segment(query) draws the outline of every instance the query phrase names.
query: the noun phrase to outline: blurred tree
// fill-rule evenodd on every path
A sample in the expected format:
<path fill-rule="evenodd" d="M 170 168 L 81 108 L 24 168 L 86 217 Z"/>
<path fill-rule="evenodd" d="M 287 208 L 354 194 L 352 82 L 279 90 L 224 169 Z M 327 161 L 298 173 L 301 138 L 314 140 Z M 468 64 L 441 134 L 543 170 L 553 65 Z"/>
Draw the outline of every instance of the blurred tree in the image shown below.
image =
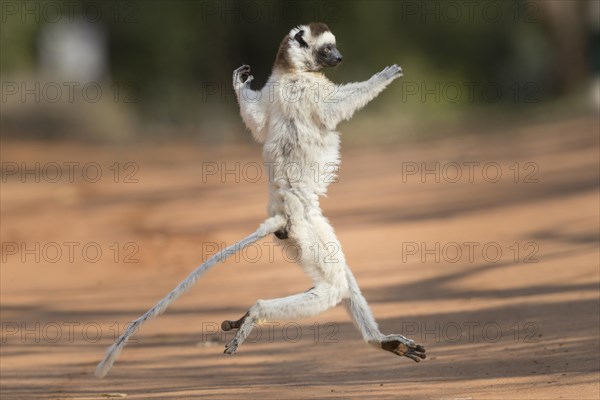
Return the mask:
<path fill-rule="evenodd" d="M 230 87 L 231 71 L 243 63 L 251 64 L 257 85 L 263 84 L 268 76 L 280 41 L 292 26 L 317 20 L 328 23 L 338 38 L 338 45 L 347 60 L 339 67 L 326 73 L 336 81 L 365 79 L 383 66 L 396 62 L 405 68 L 405 82 L 415 82 L 431 88 L 438 82 L 485 84 L 491 82 L 510 92 L 515 86 L 535 82 L 546 100 L 570 92 L 586 73 L 586 25 L 577 1 L 509 1 L 449 2 L 441 0 L 307 1 L 252 0 L 144 1 L 51 0 L 22 2 L 17 13 L 3 5 L 0 67 L 3 78 L 37 70 L 36 43 L 42 25 L 53 22 L 43 10 L 51 5 L 71 18 L 73 13 L 105 26 L 108 33 L 109 83 L 134 84 L 139 102 L 133 104 L 145 124 L 197 125 L 211 119 L 224 121 L 225 117 L 238 112 Z M 458 108 L 487 102 L 482 91 L 476 91 L 473 99 L 464 96 L 456 103 L 409 101 L 407 105 L 417 112 L 429 113 L 436 108 L 449 107 Z M 375 110 L 393 97 L 402 95 L 402 87 L 395 87 L 369 110 Z M 510 107 L 515 106 L 514 96 L 504 96 L 500 101 Z M 554 79 L 558 70 L 562 78 Z"/>

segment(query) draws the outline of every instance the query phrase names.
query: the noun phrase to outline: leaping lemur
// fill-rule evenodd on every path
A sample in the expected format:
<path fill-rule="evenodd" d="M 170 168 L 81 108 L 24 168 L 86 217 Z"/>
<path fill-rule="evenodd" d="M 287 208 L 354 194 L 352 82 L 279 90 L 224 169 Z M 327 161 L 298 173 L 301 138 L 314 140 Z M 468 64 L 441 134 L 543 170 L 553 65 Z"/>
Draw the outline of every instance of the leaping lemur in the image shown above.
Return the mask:
<path fill-rule="evenodd" d="M 285 244 L 296 250 L 298 262 L 313 282 L 314 286 L 305 292 L 277 299 L 259 300 L 237 321 L 224 321 L 221 328 L 225 331 L 237 329 L 234 338 L 226 344 L 224 353 L 234 354 L 256 325 L 266 320 L 287 320 L 314 316 L 343 302 L 365 341 L 377 348 L 418 361 L 425 358 L 425 348 L 400 334 L 385 335 L 380 332 L 367 303 L 346 261 L 334 231 L 320 209 L 319 196 L 324 195 L 339 165 L 339 133 L 335 129 L 341 121 L 350 119 L 355 112 L 372 100 L 393 81 L 402 76 L 402 69 L 395 64 L 385 68 L 364 82 L 336 85 L 319 72 L 324 67 L 334 67 L 342 61 L 342 54 L 337 50 L 335 37 L 325 23 L 313 23 L 293 28 L 280 44 L 271 75 L 263 89 L 256 91 L 251 88 L 252 76 L 248 65 L 241 66 L 233 72 L 233 84 L 243 120 L 255 139 L 263 144 L 263 158 L 269 169 L 269 194 L 268 217 L 256 231 L 241 241 L 219 252 L 197 268 L 182 282 L 146 313 L 131 323 L 127 329 L 107 351 L 104 358 L 97 366 L 96 376 L 104 377 L 129 339 L 145 321 L 162 313 L 173 301 L 190 288 L 205 271 L 236 252 L 272 233 Z"/>
<path fill-rule="evenodd" d="M 281 43 L 270 78 L 260 92 L 253 91 L 250 86 L 253 79 L 247 64 L 233 71 L 233 84 L 243 120 L 257 141 L 264 144 L 263 153 L 265 164 L 269 166 L 269 200 L 268 213 L 270 217 L 283 217 L 285 227 L 275 232 L 276 237 L 297 249 L 298 261 L 315 286 L 305 292 L 278 299 L 260 300 L 238 321 L 223 321 L 222 330 L 238 329 L 235 337 L 226 345 L 225 352 L 233 355 L 258 321 L 264 320 L 301 318 L 317 315 L 343 301 L 365 341 L 377 347 L 418 361 L 426 356 L 424 347 L 399 334 L 385 335 L 381 333 L 346 261 L 334 231 L 320 209 L 319 196 L 324 194 L 340 161 L 339 149 L 340 139 L 336 127 L 341 121 L 350 119 L 354 113 L 373 99 L 393 81 L 402 76 L 402 70 L 396 65 L 391 65 L 364 82 L 335 85 L 319 72 L 324 67 L 334 67 L 342 61 L 342 54 L 337 50 L 335 37 L 325 23 L 313 23 L 293 28 Z M 335 254 L 327 253 L 325 249 L 333 249 Z"/>

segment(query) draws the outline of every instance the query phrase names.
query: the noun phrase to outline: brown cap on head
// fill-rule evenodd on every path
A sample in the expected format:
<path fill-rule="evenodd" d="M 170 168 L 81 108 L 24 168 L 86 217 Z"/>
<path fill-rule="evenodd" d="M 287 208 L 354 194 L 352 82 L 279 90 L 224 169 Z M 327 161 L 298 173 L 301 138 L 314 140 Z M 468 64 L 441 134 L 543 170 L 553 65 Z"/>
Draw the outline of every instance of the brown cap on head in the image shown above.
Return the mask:
<path fill-rule="evenodd" d="M 312 36 L 315 37 L 325 32 L 329 32 L 330 30 L 327 24 L 320 22 L 316 22 L 318 23 L 311 23 L 308 25 L 310 28 Z"/>

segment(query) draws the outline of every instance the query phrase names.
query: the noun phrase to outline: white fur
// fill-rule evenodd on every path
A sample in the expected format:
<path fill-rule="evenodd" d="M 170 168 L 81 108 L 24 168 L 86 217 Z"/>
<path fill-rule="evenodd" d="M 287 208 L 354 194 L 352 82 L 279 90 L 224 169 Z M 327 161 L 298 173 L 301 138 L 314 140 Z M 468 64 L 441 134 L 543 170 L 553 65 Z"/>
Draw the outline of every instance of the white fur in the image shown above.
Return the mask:
<path fill-rule="evenodd" d="M 236 336 L 226 347 L 226 353 L 234 353 L 250 332 L 253 324 L 265 319 L 289 319 L 309 317 L 325 311 L 345 299 L 347 308 L 365 341 L 380 347 L 383 342 L 392 339 L 413 347 L 414 342 L 399 335 L 386 336 L 381 333 L 346 261 L 333 229 L 321 211 L 318 198 L 326 193 L 327 187 L 340 161 L 339 150 L 340 136 L 336 129 L 340 121 L 349 119 L 355 112 L 377 96 L 391 82 L 402 75 L 401 69 L 394 65 L 376 74 L 367 81 L 342 85 L 335 85 L 315 69 L 314 48 L 325 43 L 335 43 L 335 37 L 329 31 L 315 38 L 311 36 L 309 26 L 300 26 L 289 31 L 289 56 L 293 69 L 275 68 L 264 88 L 260 92 L 250 89 L 251 75 L 246 82 L 241 82 L 236 70 L 234 74 L 234 86 L 240 106 L 241 116 L 257 141 L 263 144 L 263 158 L 270 171 L 268 216 L 281 216 L 287 221 L 286 226 L 289 236 L 287 243 L 294 246 L 299 253 L 299 263 L 314 283 L 314 287 L 303 293 L 277 299 L 259 300 L 250 310 Z M 303 48 L 292 38 L 301 30 L 305 31 L 303 38 L 309 45 L 309 49 Z M 326 249 L 334 250 L 335 254 L 328 254 Z M 322 252 L 315 257 L 316 247 Z"/>

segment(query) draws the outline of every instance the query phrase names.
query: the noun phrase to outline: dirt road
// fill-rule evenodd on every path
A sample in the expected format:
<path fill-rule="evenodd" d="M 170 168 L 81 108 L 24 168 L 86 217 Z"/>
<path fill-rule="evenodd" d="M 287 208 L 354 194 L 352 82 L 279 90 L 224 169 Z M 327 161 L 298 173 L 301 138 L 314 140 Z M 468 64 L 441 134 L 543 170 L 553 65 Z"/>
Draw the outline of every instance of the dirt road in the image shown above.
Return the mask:
<path fill-rule="evenodd" d="M 599 399 L 599 205 L 598 120 L 585 118 L 531 127 L 492 136 L 465 136 L 379 148 L 344 148 L 339 182 L 333 183 L 322 205 L 340 237 L 347 258 L 384 333 L 405 333 L 426 346 L 428 358 L 419 364 L 365 346 L 341 306 L 309 320 L 277 322 L 262 327 L 233 357 L 221 353 L 228 336 L 218 330 L 221 320 L 240 317 L 257 299 L 284 296 L 312 286 L 287 253 L 270 239 L 213 269 L 163 316 L 145 325 L 103 381 L 93 378 L 93 369 L 116 334 L 181 281 L 196 265 L 225 243 L 233 243 L 255 229 L 265 214 L 267 176 L 260 166 L 260 148 L 256 145 L 223 150 L 184 145 L 103 146 L 14 142 L 3 143 L 1 304 L 2 340 L 0 364 L 2 399 L 98 399 L 109 393 L 122 393 L 133 399 L 341 398 L 462 399 Z"/>

